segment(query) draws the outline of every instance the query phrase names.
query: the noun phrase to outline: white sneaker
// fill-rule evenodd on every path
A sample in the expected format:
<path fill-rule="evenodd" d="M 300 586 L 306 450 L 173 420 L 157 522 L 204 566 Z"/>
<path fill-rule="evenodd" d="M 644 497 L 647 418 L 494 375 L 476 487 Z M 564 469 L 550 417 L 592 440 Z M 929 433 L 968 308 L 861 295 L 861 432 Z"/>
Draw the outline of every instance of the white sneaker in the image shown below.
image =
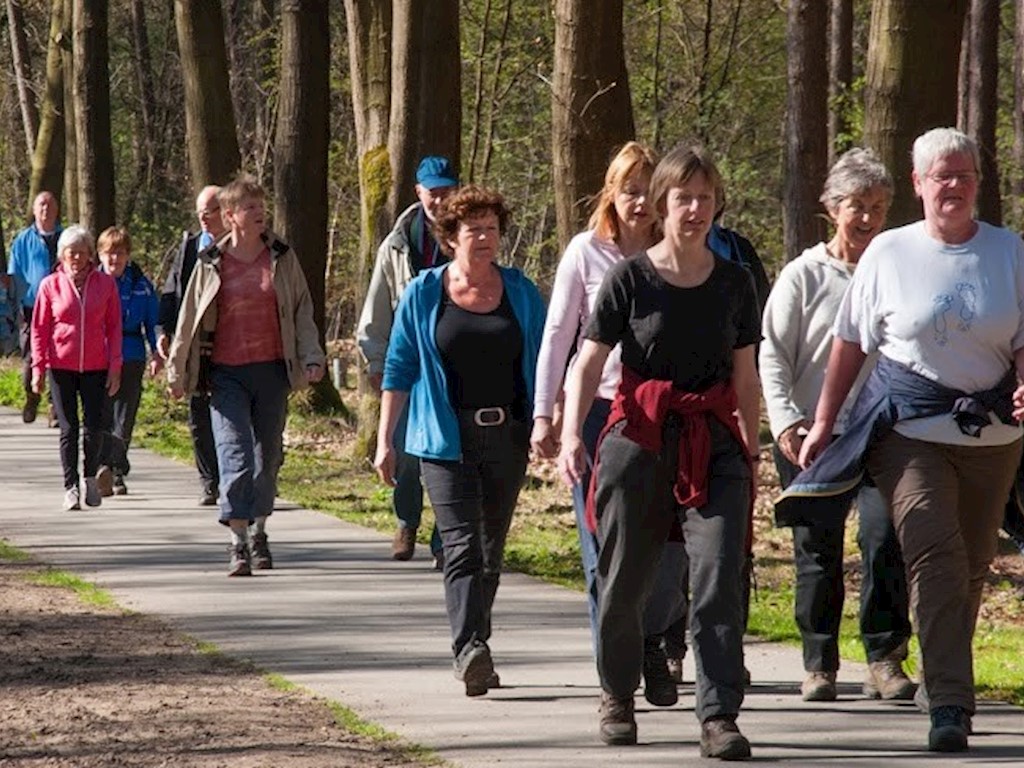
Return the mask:
<path fill-rule="evenodd" d="M 66 511 L 81 510 L 79 487 L 75 486 L 66 490 L 63 505 L 63 509 Z"/>
<path fill-rule="evenodd" d="M 102 496 L 97 481 L 95 477 L 85 478 L 85 503 L 87 506 L 94 507 L 100 506 L 102 502 Z"/>

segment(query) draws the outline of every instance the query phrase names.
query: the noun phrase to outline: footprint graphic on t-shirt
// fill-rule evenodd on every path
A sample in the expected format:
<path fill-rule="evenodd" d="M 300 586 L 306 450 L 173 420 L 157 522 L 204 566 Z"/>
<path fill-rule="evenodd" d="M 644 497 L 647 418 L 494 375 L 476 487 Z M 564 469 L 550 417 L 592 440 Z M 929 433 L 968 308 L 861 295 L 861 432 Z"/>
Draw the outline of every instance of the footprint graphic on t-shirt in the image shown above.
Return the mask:
<path fill-rule="evenodd" d="M 935 333 L 935 341 L 940 346 L 945 346 L 948 342 L 948 327 L 947 320 L 945 315 L 951 308 L 953 304 L 953 297 L 948 294 L 942 294 L 934 298 L 934 306 L 933 317 Z"/>
<path fill-rule="evenodd" d="M 976 308 L 976 291 L 974 286 L 969 283 L 961 283 L 956 285 L 961 301 L 961 305 L 959 313 L 960 319 L 958 325 L 958 329 L 963 332 L 970 331 Z"/>

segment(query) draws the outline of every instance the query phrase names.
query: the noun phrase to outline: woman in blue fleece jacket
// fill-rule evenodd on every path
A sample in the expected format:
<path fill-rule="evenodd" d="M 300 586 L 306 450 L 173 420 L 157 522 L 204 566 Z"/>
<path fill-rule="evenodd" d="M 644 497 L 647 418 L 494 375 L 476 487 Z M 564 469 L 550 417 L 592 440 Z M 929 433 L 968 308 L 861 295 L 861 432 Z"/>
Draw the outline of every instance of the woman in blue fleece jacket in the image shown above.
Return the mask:
<path fill-rule="evenodd" d="M 127 454 L 141 397 L 143 377 L 147 367 L 147 342 L 153 354 L 148 367 L 152 377 L 162 369 L 162 359 L 157 353 L 156 332 L 159 302 L 154 286 L 131 259 L 131 237 L 124 227 L 109 227 L 98 237 L 97 250 L 103 271 L 115 278 L 120 298 L 122 325 L 122 352 L 123 362 L 121 386 L 116 395 L 106 398 L 104 414 L 105 435 L 101 452 L 101 465 L 97 473 L 97 482 L 101 495 L 126 495 L 127 489 L 124 479 L 130 468 Z"/>
<path fill-rule="evenodd" d="M 452 632 L 455 677 L 464 682 L 467 696 L 481 695 L 499 684 L 487 643 L 491 633 L 491 610 L 499 581 L 507 533 L 525 473 L 528 456 L 536 364 L 546 315 L 537 287 L 519 271 L 494 264 L 509 214 L 500 193 L 468 185 L 448 199 L 434 224 L 438 242 L 453 255 L 450 264 L 422 272 L 407 288 L 398 307 L 384 367 L 380 424 L 375 465 L 383 481 L 393 486 L 395 459 L 392 432 L 405 402 L 410 403 L 405 451 L 420 457 L 423 477 L 434 511 L 443 546 L 446 604 Z"/>

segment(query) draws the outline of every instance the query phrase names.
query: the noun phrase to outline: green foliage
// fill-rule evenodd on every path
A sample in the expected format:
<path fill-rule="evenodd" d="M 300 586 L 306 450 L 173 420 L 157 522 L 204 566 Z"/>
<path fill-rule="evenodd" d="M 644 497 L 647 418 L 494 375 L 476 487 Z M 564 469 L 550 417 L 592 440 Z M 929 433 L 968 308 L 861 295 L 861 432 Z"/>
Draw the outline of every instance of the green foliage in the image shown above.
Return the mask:
<path fill-rule="evenodd" d="M 100 607 L 107 608 L 117 607 L 117 603 L 109 593 L 75 575 L 60 570 L 47 568 L 30 576 L 30 581 L 43 586 L 69 589 L 76 593 L 83 602 Z"/>

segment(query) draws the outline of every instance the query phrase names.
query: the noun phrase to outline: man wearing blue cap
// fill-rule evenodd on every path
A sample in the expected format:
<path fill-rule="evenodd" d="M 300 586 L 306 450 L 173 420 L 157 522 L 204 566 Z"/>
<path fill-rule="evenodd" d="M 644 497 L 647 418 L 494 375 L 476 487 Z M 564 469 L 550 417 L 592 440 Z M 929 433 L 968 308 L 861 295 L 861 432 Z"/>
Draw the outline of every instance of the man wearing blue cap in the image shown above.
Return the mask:
<path fill-rule="evenodd" d="M 357 328 L 357 342 L 366 361 L 371 384 L 379 393 L 387 348 L 396 308 L 406 286 L 421 270 L 440 265 L 448 260 L 433 235 L 432 224 L 442 202 L 460 184 L 449 160 L 440 156 L 426 156 L 420 161 L 416 174 L 416 194 L 419 200 L 401 214 L 392 230 L 379 247 L 368 291 Z M 417 457 L 406 455 L 403 449 L 407 415 L 403 411 L 395 431 L 395 448 L 397 455 L 393 508 L 399 523 L 392 544 L 392 557 L 397 560 L 410 560 L 413 555 L 422 512 L 423 494 Z M 435 569 L 443 567 L 440 538 L 435 526 L 431 541 Z"/>

